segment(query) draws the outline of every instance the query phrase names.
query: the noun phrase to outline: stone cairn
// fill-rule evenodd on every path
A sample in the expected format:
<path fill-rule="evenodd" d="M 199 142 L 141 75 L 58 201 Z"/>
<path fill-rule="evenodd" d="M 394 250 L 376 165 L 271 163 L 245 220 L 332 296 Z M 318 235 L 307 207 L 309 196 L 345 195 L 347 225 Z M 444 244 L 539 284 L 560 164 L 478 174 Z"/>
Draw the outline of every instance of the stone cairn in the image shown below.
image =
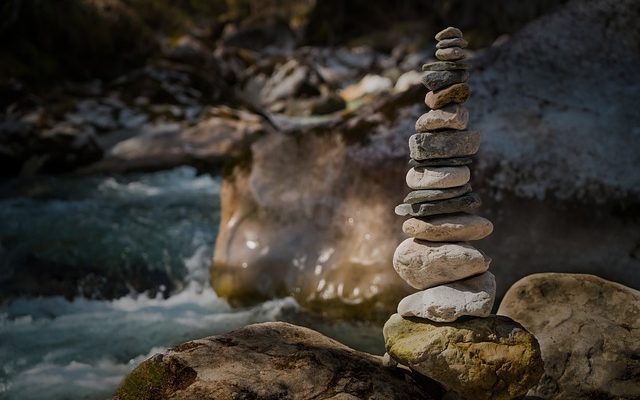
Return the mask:
<path fill-rule="evenodd" d="M 459 61 L 464 60 L 467 43 L 459 29 L 450 27 L 436 34 L 436 61 L 422 66 L 425 73 L 422 82 L 429 90 L 424 101 L 431 110 L 417 119 L 416 132 L 409 141 L 411 167 L 406 176 L 406 184 L 413 190 L 394 211 L 401 216 L 409 216 L 401 229 L 410 237 L 400 244 L 394 253 L 393 266 L 402 279 L 419 291 L 402 299 L 397 308 L 398 313 L 391 317 L 384 329 L 387 362 L 398 362 L 438 381 L 448 390 L 464 398 L 491 399 L 510 399 L 524 394 L 540 377 L 543 368 L 536 339 L 513 320 L 490 315 L 495 298 L 496 286 L 494 275 L 488 270 L 491 259 L 467 242 L 485 238 L 492 233 L 493 224 L 483 217 L 472 214 L 481 204 L 479 196 L 471 191 L 469 165 L 480 146 L 480 133 L 467 130 L 469 114 L 463 103 L 471 96 L 467 82 L 470 65 Z M 481 343 L 492 343 L 495 347 L 485 349 Z"/>

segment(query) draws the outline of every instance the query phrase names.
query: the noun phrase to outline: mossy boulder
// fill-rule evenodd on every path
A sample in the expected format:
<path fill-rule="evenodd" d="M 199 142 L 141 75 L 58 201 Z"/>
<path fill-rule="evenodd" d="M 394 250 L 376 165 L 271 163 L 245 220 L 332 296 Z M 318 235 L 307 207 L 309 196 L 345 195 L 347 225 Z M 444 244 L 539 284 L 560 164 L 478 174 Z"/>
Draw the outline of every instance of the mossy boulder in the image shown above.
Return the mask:
<path fill-rule="evenodd" d="M 424 319 L 404 318 L 394 313 L 384 326 L 385 347 L 389 355 L 398 362 L 440 383 L 446 390 L 454 392 L 464 398 L 479 400 L 483 399 L 502 400 L 513 399 L 523 395 L 538 382 L 543 372 L 542 358 L 537 340 L 519 324 L 509 318 L 500 316 L 491 316 L 487 318 L 469 318 L 450 323 L 437 323 Z"/>

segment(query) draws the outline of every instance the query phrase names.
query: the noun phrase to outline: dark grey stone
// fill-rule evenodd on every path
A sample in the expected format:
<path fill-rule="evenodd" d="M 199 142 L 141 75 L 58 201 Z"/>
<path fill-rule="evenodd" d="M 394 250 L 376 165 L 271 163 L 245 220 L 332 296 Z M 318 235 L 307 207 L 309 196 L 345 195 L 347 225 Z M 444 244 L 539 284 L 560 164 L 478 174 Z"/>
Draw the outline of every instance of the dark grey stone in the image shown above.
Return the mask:
<path fill-rule="evenodd" d="M 455 198 L 471 192 L 472 188 L 468 182 L 467 184 L 457 187 L 444 189 L 440 189 L 418 190 L 410 192 L 404 199 L 404 203 L 412 204 L 426 202 Z"/>
<path fill-rule="evenodd" d="M 440 214 L 445 214 L 461 212 L 472 212 L 481 206 L 481 201 L 479 196 L 475 193 L 470 193 L 465 195 L 451 199 L 415 204 L 401 204 L 395 207 L 395 213 L 400 216 L 405 216 L 409 215 L 415 217 L 422 217 Z"/>
<path fill-rule="evenodd" d="M 442 131 L 419 133 L 412 135 L 409 140 L 410 157 L 415 160 L 424 160 L 471 156 L 478 152 L 480 141 L 480 136 L 479 132 L 469 131 L 445 130 L 447 131 Z"/>
<path fill-rule="evenodd" d="M 427 63 L 422 66 L 422 71 L 444 71 L 463 70 L 467 70 L 471 68 L 471 64 L 457 62 L 447 61 L 437 61 L 435 62 Z"/>
<path fill-rule="evenodd" d="M 454 71 L 429 71 L 425 73 L 421 80 L 422 84 L 428 89 L 432 91 L 436 91 L 457 83 L 462 83 L 467 81 L 469 77 L 469 72 L 462 70 L 458 70 Z"/>
<path fill-rule="evenodd" d="M 407 163 L 411 167 L 421 167 L 444 166 L 457 166 L 468 165 L 472 163 L 472 158 L 465 157 L 463 158 L 448 158 L 440 159 L 420 160 L 420 161 L 412 159 Z"/>

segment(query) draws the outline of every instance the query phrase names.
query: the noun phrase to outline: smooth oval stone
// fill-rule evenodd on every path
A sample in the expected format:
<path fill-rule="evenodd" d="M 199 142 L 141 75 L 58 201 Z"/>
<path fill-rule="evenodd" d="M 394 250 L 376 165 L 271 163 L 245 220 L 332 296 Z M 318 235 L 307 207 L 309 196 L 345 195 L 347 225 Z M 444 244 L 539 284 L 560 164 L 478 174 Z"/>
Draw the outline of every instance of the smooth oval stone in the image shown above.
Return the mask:
<path fill-rule="evenodd" d="M 435 53 L 436 58 L 443 61 L 458 61 L 467 57 L 463 50 L 459 47 L 448 47 L 450 48 L 437 49 Z"/>
<path fill-rule="evenodd" d="M 440 40 L 437 44 L 436 47 L 438 49 L 442 49 L 446 48 L 455 47 L 465 48 L 468 46 L 468 42 L 463 38 L 461 37 L 455 37 L 457 38 L 452 38 Z"/>
<path fill-rule="evenodd" d="M 469 86 L 465 83 L 459 83 L 450 86 L 438 91 L 430 91 L 426 94 L 425 103 L 430 109 L 438 109 L 450 103 L 463 103 L 469 98 L 470 94 Z"/>
<path fill-rule="evenodd" d="M 443 189 L 460 186 L 466 184 L 470 178 L 470 169 L 466 166 L 458 166 L 456 167 L 418 167 L 412 168 L 407 172 L 406 179 L 407 185 L 412 189 Z"/>
<path fill-rule="evenodd" d="M 427 132 L 434 130 L 446 129 L 465 130 L 468 124 L 469 114 L 466 108 L 458 104 L 451 104 L 443 108 L 434 110 L 432 110 L 423 114 L 416 122 L 415 126 L 416 132 L 420 133 Z"/>
<path fill-rule="evenodd" d="M 411 204 L 433 201 L 448 199 L 457 197 L 472 191 L 471 185 L 468 183 L 462 186 L 445 189 L 440 189 L 418 190 L 410 192 L 403 201 L 404 203 Z"/>
<path fill-rule="evenodd" d="M 444 39 L 457 38 L 462 38 L 463 36 L 462 32 L 460 29 L 453 27 L 448 27 L 443 30 L 439 32 L 435 35 L 435 39 L 439 41 Z"/>
<path fill-rule="evenodd" d="M 411 167 L 417 167 L 440 166 L 455 166 L 466 165 L 471 164 L 473 160 L 470 158 L 446 158 L 442 159 L 423 160 L 419 161 L 412 159 L 407 163 Z"/>
<path fill-rule="evenodd" d="M 491 234 L 493 230 L 493 224 L 487 219 L 477 215 L 460 213 L 462 214 L 457 214 L 439 215 L 426 218 L 412 218 L 405 221 L 402 228 L 404 233 L 415 238 L 425 240 L 437 242 L 450 241 L 465 241 L 480 240 Z"/>
<path fill-rule="evenodd" d="M 486 317 L 490 314 L 495 300 L 496 284 L 494 275 L 488 271 L 478 276 L 430 288 L 408 296 L 401 300 L 397 308 L 398 313 L 404 317 L 415 317 L 428 319 L 435 322 L 452 322 L 463 316 Z"/>
<path fill-rule="evenodd" d="M 409 238 L 402 242 L 395 251 L 393 259 L 393 266 L 403 280 L 413 287 L 420 290 L 463 279 L 485 272 L 489 267 L 490 259 L 477 249 L 465 243 L 436 243 Z"/>
<path fill-rule="evenodd" d="M 411 158 L 418 161 L 423 160 L 471 156 L 477 153 L 480 145 L 480 133 L 472 131 L 438 131 L 434 132 L 417 133 L 411 136 L 409 140 L 410 154 Z"/>
<path fill-rule="evenodd" d="M 422 217 L 440 214 L 445 214 L 463 212 L 473 212 L 481 206 L 481 198 L 475 193 L 471 193 L 451 199 L 415 204 L 401 204 L 395 207 L 395 213 L 400 216 L 405 216 L 410 215 L 416 217 Z"/>
<path fill-rule="evenodd" d="M 462 63 L 447 61 L 438 61 L 434 62 L 428 63 L 422 66 L 422 71 L 444 71 L 463 70 L 467 70 L 471 68 L 471 65 L 466 63 Z"/>
<path fill-rule="evenodd" d="M 442 89 L 453 84 L 465 82 L 469 79 L 469 75 L 468 71 L 458 70 L 456 71 L 429 71 L 424 74 L 421 80 L 422 84 L 428 89 L 434 91 Z"/>

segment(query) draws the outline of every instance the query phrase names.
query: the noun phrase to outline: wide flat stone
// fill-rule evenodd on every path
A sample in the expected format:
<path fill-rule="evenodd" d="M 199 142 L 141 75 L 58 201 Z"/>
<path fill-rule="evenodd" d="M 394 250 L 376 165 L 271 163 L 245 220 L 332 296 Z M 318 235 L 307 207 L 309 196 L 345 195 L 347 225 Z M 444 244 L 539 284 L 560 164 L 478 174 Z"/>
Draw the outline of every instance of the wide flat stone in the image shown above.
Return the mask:
<path fill-rule="evenodd" d="M 470 169 L 466 166 L 454 166 L 452 167 L 416 167 L 412 168 L 407 172 L 406 179 L 407 186 L 413 189 L 445 189 L 460 186 L 466 184 L 470 178 Z"/>
<path fill-rule="evenodd" d="M 471 68 L 471 65 L 466 63 L 462 63 L 447 61 L 438 61 L 434 62 L 428 63 L 422 66 L 422 71 L 448 71 L 463 70 L 467 70 Z"/>
<path fill-rule="evenodd" d="M 496 284 L 494 275 L 490 272 L 486 272 L 480 275 L 463 280 L 433 287 L 408 296 L 401 300 L 397 309 L 398 313 L 404 317 L 414 317 L 425 318 L 437 322 L 452 322 L 463 316 L 487 317 L 490 313 L 495 299 Z"/>
<path fill-rule="evenodd" d="M 445 200 L 413 204 L 401 204 L 395 207 L 395 213 L 400 216 L 405 216 L 409 215 L 415 217 L 422 217 L 441 214 L 445 214 L 463 212 L 472 212 L 478 209 L 481 205 L 480 197 L 475 193 L 470 193 L 458 197 Z"/>
<path fill-rule="evenodd" d="M 462 48 L 458 47 L 447 47 L 449 48 L 437 49 L 435 53 L 436 58 L 443 61 L 458 61 L 466 58 L 466 54 L 464 52 Z"/>
<path fill-rule="evenodd" d="M 410 157 L 415 160 L 422 160 L 471 156 L 477 153 L 480 145 L 480 133 L 472 131 L 440 131 L 434 132 L 416 133 L 409 138 Z"/>
<path fill-rule="evenodd" d="M 440 323 L 418 318 L 404 318 L 398 314 L 393 314 L 385 324 L 383 330 L 386 351 L 398 362 L 440 383 L 446 390 L 457 393 L 462 399 L 485 400 L 511 400 L 525 395 L 530 388 L 538 382 L 543 372 L 543 364 L 539 345 L 535 337 L 524 329 L 521 325 L 507 317 L 493 315 L 486 318 L 466 318 L 454 322 Z M 557 399 L 583 399 L 586 397 L 559 397 Z"/>
<path fill-rule="evenodd" d="M 463 38 L 461 37 L 455 37 L 457 38 L 452 38 L 440 40 L 436 45 L 436 48 L 439 49 L 454 47 L 466 48 L 468 46 L 468 42 Z"/>
<path fill-rule="evenodd" d="M 464 106 L 457 104 L 452 104 L 440 109 L 431 110 L 421 116 L 416 122 L 415 126 L 416 132 L 421 133 L 436 130 L 446 129 L 465 130 L 468 124 L 469 115 L 468 111 Z"/>
<path fill-rule="evenodd" d="M 460 70 L 456 70 L 450 71 L 445 70 L 441 71 L 429 71 L 425 73 L 421 79 L 422 84 L 428 89 L 433 91 L 436 90 L 440 90 L 452 84 L 466 82 L 469 77 L 468 71 Z"/>
<path fill-rule="evenodd" d="M 438 215 L 426 218 L 412 218 L 405 221 L 402 228 L 404 233 L 418 239 L 439 242 L 448 242 L 481 240 L 491 234 L 493 230 L 493 224 L 487 219 L 477 215 L 461 213 L 457 214 Z"/>
<path fill-rule="evenodd" d="M 448 27 L 443 30 L 439 32 L 435 35 L 435 39 L 439 41 L 441 40 L 453 38 L 462 38 L 463 34 L 461 30 L 457 28 L 453 27 Z"/>
<path fill-rule="evenodd" d="M 418 190 L 410 192 L 403 200 L 404 203 L 411 204 L 434 201 L 449 199 L 461 196 L 465 194 L 470 193 L 472 189 L 471 185 L 468 183 L 461 186 L 444 189 L 434 189 Z"/>
<path fill-rule="evenodd" d="M 459 158 L 445 158 L 441 159 L 421 160 L 420 161 L 412 159 L 407 163 L 411 167 L 418 167 L 441 166 L 455 166 L 468 165 L 473 162 L 472 158 L 464 157 Z"/>
<path fill-rule="evenodd" d="M 436 243 L 409 238 L 402 242 L 395 251 L 393 259 L 393 266 L 403 280 L 416 289 L 424 289 L 464 279 L 484 272 L 488 269 L 491 260 L 480 251 L 466 243 Z"/>
<path fill-rule="evenodd" d="M 458 83 L 437 91 L 429 91 L 425 97 L 425 104 L 432 109 L 439 109 L 451 103 L 462 103 L 469 99 L 470 93 L 469 86 L 465 83 Z"/>

